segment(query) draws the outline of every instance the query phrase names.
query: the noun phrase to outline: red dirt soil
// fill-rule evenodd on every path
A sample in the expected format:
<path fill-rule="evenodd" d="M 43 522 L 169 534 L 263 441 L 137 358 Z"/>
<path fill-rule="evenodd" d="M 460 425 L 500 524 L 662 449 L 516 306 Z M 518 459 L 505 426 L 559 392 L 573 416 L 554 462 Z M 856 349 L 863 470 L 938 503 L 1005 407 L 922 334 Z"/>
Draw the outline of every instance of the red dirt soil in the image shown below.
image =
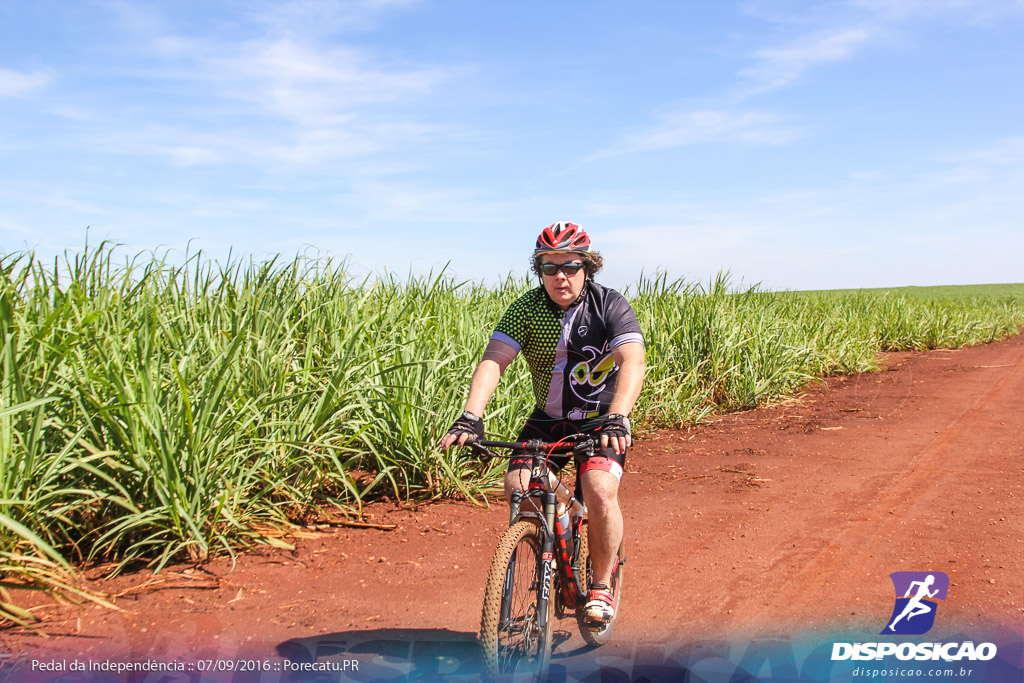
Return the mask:
<path fill-rule="evenodd" d="M 896 571 L 942 571 L 950 577 L 950 590 L 928 639 L 971 633 L 976 641 L 994 633 L 1019 657 L 1024 605 L 1024 341 L 1020 336 L 1000 343 L 964 349 L 887 355 L 887 371 L 817 382 L 798 397 L 773 406 L 716 418 L 708 425 L 641 436 L 629 456 L 621 490 L 628 544 L 624 599 L 613 642 L 598 650 L 585 649 L 571 617 L 558 622 L 553 667 L 588 661 L 600 664 L 672 643 L 795 637 L 812 631 L 850 640 L 857 634 L 878 634 L 893 609 L 894 587 L 888 575 Z M 342 651 L 372 653 L 380 667 L 412 655 L 404 643 L 419 643 L 419 653 L 437 651 L 441 668 L 469 652 L 479 621 L 483 587 L 494 544 L 507 522 L 507 508 L 499 501 L 488 509 L 467 503 L 440 503 L 411 508 L 377 505 L 369 508 L 368 522 L 398 525 L 394 531 L 321 526 L 292 539 L 296 551 L 263 549 L 240 556 L 235 567 L 221 559 L 198 569 L 175 567 L 155 575 L 143 572 L 90 582 L 91 588 L 116 597 L 117 612 L 97 606 L 39 608 L 47 638 L 19 628 L 0 631 L 0 644 L 20 662 L 62 656 L 101 660 L 321 657 Z"/>

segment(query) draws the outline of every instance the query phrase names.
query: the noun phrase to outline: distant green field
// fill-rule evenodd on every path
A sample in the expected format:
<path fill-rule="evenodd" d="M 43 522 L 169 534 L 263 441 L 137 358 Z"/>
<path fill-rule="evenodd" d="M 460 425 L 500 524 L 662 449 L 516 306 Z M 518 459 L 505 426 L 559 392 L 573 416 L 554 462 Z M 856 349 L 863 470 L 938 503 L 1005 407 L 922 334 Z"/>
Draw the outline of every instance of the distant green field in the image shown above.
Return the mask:
<path fill-rule="evenodd" d="M 840 294 L 844 295 L 861 293 L 882 295 L 903 296 L 914 298 L 938 300 L 946 300 L 967 299 L 979 297 L 996 298 L 1012 298 L 1024 300 L 1024 283 L 1012 283 L 1008 284 L 950 285 L 938 286 L 913 286 L 886 288 L 819 290 L 792 292 L 802 294 Z"/>

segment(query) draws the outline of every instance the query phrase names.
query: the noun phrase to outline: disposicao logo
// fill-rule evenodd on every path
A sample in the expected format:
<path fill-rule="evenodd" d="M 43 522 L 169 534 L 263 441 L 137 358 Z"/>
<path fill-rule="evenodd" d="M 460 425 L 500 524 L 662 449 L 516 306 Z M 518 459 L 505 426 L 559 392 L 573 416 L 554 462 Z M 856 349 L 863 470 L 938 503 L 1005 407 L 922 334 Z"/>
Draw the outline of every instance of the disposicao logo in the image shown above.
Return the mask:
<path fill-rule="evenodd" d="M 949 586 L 949 577 L 943 572 L 895 572 L 889 575 L 895 587 L 895 604 L 886 626 L 880 635 L 919 635 L 928 632 L 934 624 L 939 600 L 945 600 Z M 902 661 L 912 660 L 925 661 L 989 661 L 997 655 L 997 645 L 987 642 L 976 645 L 972 640 L 963 642 L 903 642 L 833 643 L 832 661 L 849 660 L 883 660 L 892 655 Z"/>
<path fill-rule="evenodd" d="M 889 575 L 894 585 L 896 596 L 894 608 L 886 626 L 880 634 L 920 635 L 929 631 L 934 624 L 938 606 L 938 600 L 945 600 L 949 586 L 949 578 L 944 572 L 895 572 Z"/>

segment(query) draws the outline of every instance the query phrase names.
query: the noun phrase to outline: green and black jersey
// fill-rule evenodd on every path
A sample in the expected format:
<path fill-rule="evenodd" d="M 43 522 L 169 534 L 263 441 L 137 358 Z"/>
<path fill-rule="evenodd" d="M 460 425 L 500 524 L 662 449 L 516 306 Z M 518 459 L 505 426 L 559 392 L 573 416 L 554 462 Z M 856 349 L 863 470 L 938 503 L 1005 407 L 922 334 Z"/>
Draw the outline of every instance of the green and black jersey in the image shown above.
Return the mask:
<path fill-rule="evenodd" d="M 588 281 L 580 300 L 566 311 L 550 300 L 542 286 L 529 291 L 513 303 L 503 315 L 491 337 L 521 351 L 529 366 L 537 408 L 552 418 L 580 420 L 605 413 L 614 395 L 618 370 L 611 352 L 622 343 L 644 342 L 638 321 L 628 301 L 616 291 Z"/>

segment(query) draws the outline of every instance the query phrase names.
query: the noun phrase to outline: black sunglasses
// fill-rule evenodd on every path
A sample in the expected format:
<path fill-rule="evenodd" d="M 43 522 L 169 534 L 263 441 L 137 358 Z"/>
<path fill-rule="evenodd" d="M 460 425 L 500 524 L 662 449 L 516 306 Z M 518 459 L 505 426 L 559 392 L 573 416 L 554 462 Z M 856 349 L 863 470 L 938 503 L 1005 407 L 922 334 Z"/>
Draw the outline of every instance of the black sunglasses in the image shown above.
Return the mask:
<path fill-rule="evenodd" d="M 583 262 L 576 261 L 562 264 L 548 263 L 539 264 L 543 275 L 554 276 L 560 271 L 564 272 L 567 277 L 571 277 L 577 273 L 581 269 L 586 266 Z"/>

